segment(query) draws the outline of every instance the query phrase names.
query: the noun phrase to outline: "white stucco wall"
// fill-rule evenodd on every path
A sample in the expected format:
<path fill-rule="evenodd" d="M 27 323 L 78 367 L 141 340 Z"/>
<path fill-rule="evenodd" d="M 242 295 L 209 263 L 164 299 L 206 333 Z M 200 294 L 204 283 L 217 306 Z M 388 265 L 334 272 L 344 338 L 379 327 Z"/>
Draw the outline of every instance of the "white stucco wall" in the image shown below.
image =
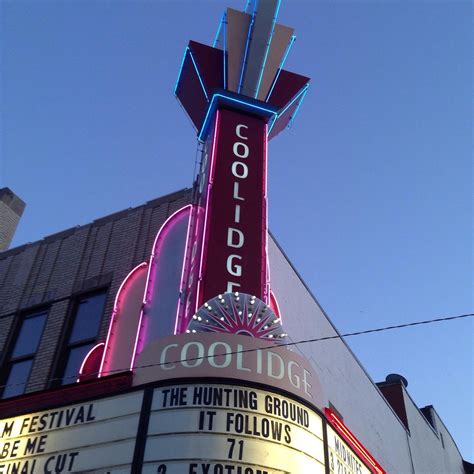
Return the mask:
<path fill-rule="evenodd" d="M 453 474 L 464 473 L 461 456 L 451 436 L 435 412 L 435 424 L 436 428 L 432 427 L 410 397 L 405 389 L 403 394 L 404 398 L 410 434 L 409 435 L 409 441 L 416 474 Z M 442 443 L 439 433 L 444 437 Z"/>
<path fill-rule="evenodd" d="M 413 473 L 411 464 L 406 430 L 380 392 L 365 372 L 348 347 L 339 339 L 332 340 L 298 345 L 294 349 L 309 360 L 321 382 L 324 392 L 322 397 L 326 406 L 331 402 L 344 417 L 344 422 L 366 447 L 388 473 Z M 282 314 L 284 328 L 292 341 L 296 341 L 338 334 L 313 297 L 273 240 L 269 238 L 269 249 L 271 276 L 271 287 L 277 297 Z"/>
<path fill-rule="evenodd" d="M 344 418 L 344 422 L 389 474 L 460 474 L 464 473 L 461 455 L 453 439 L 436 412 L 432 410 L 436 428 L 431 426 L 404 389 L 404 398 L 409 427 L 408 432 L 377 387 L 347 345 L 340 338 L 297 345 L 292 349 L 310 361 L 323 388 L 321 410 L 331 402 Z M 271 287 L 277 298 L 282 315 L 283 326 L 292 342 L 335 335 L 338 333 L 313 296 L 273 239 L 269 237 L 269 252 L 271 276 Z M 443 436 L 444 448 L 439 434 Z"/>
<path fill-rule="evenodd" d="M 445 454 L 444 461 L 445 459 L 447 470 L 452 468 L 456 470 L 455 472 L 460 472 L 459 469 L 461 469 L 462 461 L 462 456 L 453 438 L 441 419 L 439 417 L 435 409 L 432 409 L 432 412 L 435 419 L 435 423 L 438 433 L 442 434 L 444 445 Z"/>

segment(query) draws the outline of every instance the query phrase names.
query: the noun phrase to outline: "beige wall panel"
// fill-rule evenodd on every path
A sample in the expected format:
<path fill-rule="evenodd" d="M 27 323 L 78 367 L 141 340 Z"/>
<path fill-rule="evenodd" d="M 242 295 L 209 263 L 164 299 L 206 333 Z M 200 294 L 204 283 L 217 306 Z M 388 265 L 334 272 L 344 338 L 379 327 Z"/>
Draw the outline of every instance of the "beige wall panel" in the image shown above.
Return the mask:
<path fill-rule="evenodd" d="M 252 17 L 248 14 L 229 8 L 227 11 L 227 43 L 228 59 L 227 63 L 228 77 L 227 82 L 228 90 L 237 92 L 240 78 L 242 62 L 244 57 L 249 25 Z"/>
<path fill-rule="evenodd" d="M 250 97 L 255 97 L 262 67 L 273 27 L 278 2 L 275 0 L 266 0 L 258 3 L 258 10 L 252 30 L 252 38 L 247 58 L 247 62 L 242 90 L 242 93 Z"/>
<path fill-rule="evenodd" d="M 265 100 L 281 62 L 293 34 L 294 30 L 293 28 L 277 24 L 275 27 L 274 33 L 268 55 L 266 64 L 257 98 L 260 100 Z"/>

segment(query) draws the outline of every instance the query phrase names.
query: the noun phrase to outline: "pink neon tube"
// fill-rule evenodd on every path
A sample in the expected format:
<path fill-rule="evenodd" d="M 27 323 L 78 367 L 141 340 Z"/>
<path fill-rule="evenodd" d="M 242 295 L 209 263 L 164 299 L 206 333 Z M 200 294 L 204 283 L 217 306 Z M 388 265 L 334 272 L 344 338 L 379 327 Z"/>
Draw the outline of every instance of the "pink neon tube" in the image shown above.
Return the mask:
<path fill-rule="evenodd" d="M 156 265 L 155 258 L 159 257 L 158 246 L 163 234 L 174 219 L 186 210 L 192 209 L 192 204 L 184 206 L 176 211 L 170 216 L 167 219 L 160 228 L 155 238 L 150 259 L 143 299 L 143 307 L 140 313 L 139 321 L 135 338 L 134 347 L 130 364 L 130 371 L 134 367 L 137 354 L 138 345 L 140 338 L 144 313 L 144 309 L 148 302 L 149 297 L 148 292 L 151 285 L 152 275 L 152 270 Z"/>
<path fill-rule="evenodd" d="M 147 262 L 143 262 L 132 269 L 124 279 L 121 284 L 118 290 L 114 301 L 114 305 L 106 339 L 104 351 L 100 365 L 98 377 L 100 378 L 102 375 L 103 369 L 110 340 L 112 331 L 119 305 L 121 293 L 127 283 L 137 271 L 146 266 L 147 266 Z"/>
<path fill-rule="evenodd" d="M 84 359 L 79 370 L 79 376 L 76 381 L 76 382 L 80 382 L 80 376 L 83 375 L 83 371 L 88 359 L 93 352 L 99 347 L 106 344 L 104 344 L 103 342 L 97 344 L 93 347 L 90 350 L 86 355 L 84 358 Z"/>
<path fill-rule="evenodd" d="M 206 236 L 210 204 L 210 197 L 212 190 L 212 185 L 214 178 L 216 152 L 217 146 L 220 116 L 220 111 L 217 109 L 216 116 L 216 121 L 214 131 L 209 172 L 208 186 L 206 200 L 206 205 L 204 221 L 204 228 L 202 236 L 201 256 L 200 259 L 196 297 L 195 310 L 196 312 L 199 307 L 201 302 L 201 283 L 203 276 L 203 271 L 204 255 L 206 244 Z"/>

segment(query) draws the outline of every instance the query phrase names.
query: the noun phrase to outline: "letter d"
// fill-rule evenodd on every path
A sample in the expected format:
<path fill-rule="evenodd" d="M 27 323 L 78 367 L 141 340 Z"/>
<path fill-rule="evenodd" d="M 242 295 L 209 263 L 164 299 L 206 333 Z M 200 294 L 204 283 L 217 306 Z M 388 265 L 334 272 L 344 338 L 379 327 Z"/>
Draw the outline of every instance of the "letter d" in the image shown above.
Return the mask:
<path fill-rule="evenodd" d="M 236 248 L 240 248 L 243 246 L 244 242 L 244 237 L 243 233 L 239 230 L 234 228 L 229 227 L 228 229 L 227 244 L 230 247 Z M 236 234 L 238 238 L 238 242 L 234 244 L 234 234 Z"/>

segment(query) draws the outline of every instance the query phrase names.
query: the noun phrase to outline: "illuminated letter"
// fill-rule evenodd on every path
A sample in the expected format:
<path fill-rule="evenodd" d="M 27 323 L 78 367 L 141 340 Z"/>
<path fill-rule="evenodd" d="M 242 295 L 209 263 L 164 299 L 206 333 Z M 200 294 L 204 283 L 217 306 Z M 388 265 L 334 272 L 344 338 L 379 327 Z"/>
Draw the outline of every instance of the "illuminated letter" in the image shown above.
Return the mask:
<path fill-rule="evenodd" d="M 283 379 L 284 375 L 284 362 L 282 358 L 279 354 L 269 351 L 268 352 L 268 357 L 267 361 L 268 365 L 268 376 L 277 379 Z M 273 371 L 273 358 L 275 358 L 279 361 L 280 365 L 280 373 L 278 374 L 274 374 Z"/>
<path fill-rule="evenodd" d="M 232 254 L 228 256 L 227 261 L 227 270 L 231 275 L 239 277 L 242 275 L 242 269 L 241 265 L 238 265 L 233 263 L 233 259 L 243 260 L 241 256 L 234 254 Z"/>
<path fill-rule="evenodd" d="M 204 347 L 202 343 L 196 341 L 196 342 L 192 341 L 185 344 L 181 351 L 181 362 L 183 367 L 189 368 L 193 368 L 201 365 L 203 359 L 204 353 Z M 198 350 L 198 357 L 190 357 L 188 361 L 188 356 L 187 354 L 188 350 L 192 345 L 196 346 Z"/>
<path fill-rule="evenodd" d="M 257 349 L 257 372 L 258 374 L 262 374 L 262 351 L 259 349 Z"/>
<path fill-rule="evenodd" d="M 237 348 L 237 355 L 236 353 L 237 359 L 237 365 L 236 363 L 237 370 L 248 371 L 246 372 L 251 372 L 251 369 L 243 366 L 243 353 L 244 349 L 242 345 L 238 343 Z"/>
<path fill-rule="evenodd" d="M 221 342 L 214 342 L 209 346 L 208 355 L 209 364 L 216 368 L 225 368 L 229 366 L 231 362 L 232 357 L 231 352 L 231 347 L 227 343 Z M 217 355 L 225 355 L 225 361 L 220 365 L 216 363 L 215 358 L 215 350 L 218 345 L 224 346 L 224 352 Z"/>
<path fill-rule="evenodd" d="M 178 344 L 173 343 L 168 345 L 164 347 L 161 353 L 160 360 L 160 367 L 164 370 L 171 370 L 175 368 L 175 365 L 166 365 L 166 357 L 168 349 L 172 347 L 178 347 Z"/>
<path fill-rule="evenodd" d="M 249 148 L 245 143 L 241 142 L 235 142 L 233 146 L 233 153 L 238 157 L 244 159 L 242 158 L 247 158 L 249 154 Z M 239 154 L 239 147 L 243 148 L 243 152 Z"/>
<path fill-rule="evenodd" d="M 244 235 L 240 230 L 233 228 L 229 227 L 228 230 L 227 242 L 227 246 L 235 248 L 240 248 L 243 246 L 244 242 Z M 234 244 L 234 240 L 233 236 L 235 232 L 236 233 L 238 237 L 238 243 Z"/>
<path fill-rule="evenodd" d="M 231 166 L 232 173 L 235 177 L 239 178 L 244 179 L 248 177 L 248 168 L 246 164 L 241 162 L 237 161 L 232 163 L 232 168 Z M 237 166 L 239 166 L 239 164 L 242 168 L 242 172 L 240 175 L 237 171 Z"/>
<path fill-rule="evenodd" d="M 299 368 L 299 364 L 294 361 L 290 361 L 288 365 L 288 374 L 291 384 L 295 387 L 299 389 L 300 387 L 300 378 L 297 374 L 293 376 L 292 367 L 295 366 Z"/>
<path fill-rule="evenodd" d="M 227 282 L 227 287 L 226 292 L 233 292 L 234 290 L 233 286 L 234 287 L 238 287 L 242 286 L 238 283 L 232 282 L 228 281 L 230 282 Z"/>
<path fill-rule="evenodd" d="M 303 369 L 303 384 L 305 392 L 312 398 L 312 395 L 310 390 L 312 387 L 312 386 L 308 381 L 308 376 L 311 376 L 311 373 L 305 369 Z"/>
<path fill-rule="evenodd" d="M 0 438 L 5 438 L 9 436 L 11 437 L 12 435 L 12 431 L 14 423 L 14 420 L 10 422 L 11 423 L 5 422 L 3 429 L 3 433 L 0 436 Z"/>
<path fill-rule="evenodd" d="M 52 474 L 50 473 L 54 472 L 49 469 L 49 465 L 50 461 L 54 461 L 55 460 L 55 456 L 54 455 L 50 457 L 46 460 L 44 467 L 44 473 L 47 474 Z"/>
<path fill-rule="evenodd" d="M 234 220 L 234 222 L 239 223 L 240 223 L 240 205 L 235 205 Z"/>
<path fill-rule="evenodd" d="M 236 133 L 237 137 L 242 139 L 246 140 L 249 138 L 244 136 L 240 133 L 241 128 L 249 129 L 247 128 L 249 127 L 243 124 L 240 124 L 236 126 Z"/>
<path fill-rule="evenodd" d="M 239 184 L 238 182 L 234 182 L 233 194 L 233 198 L 237 200 L 245 200 L 245 199 L 239 196 Z"/>

